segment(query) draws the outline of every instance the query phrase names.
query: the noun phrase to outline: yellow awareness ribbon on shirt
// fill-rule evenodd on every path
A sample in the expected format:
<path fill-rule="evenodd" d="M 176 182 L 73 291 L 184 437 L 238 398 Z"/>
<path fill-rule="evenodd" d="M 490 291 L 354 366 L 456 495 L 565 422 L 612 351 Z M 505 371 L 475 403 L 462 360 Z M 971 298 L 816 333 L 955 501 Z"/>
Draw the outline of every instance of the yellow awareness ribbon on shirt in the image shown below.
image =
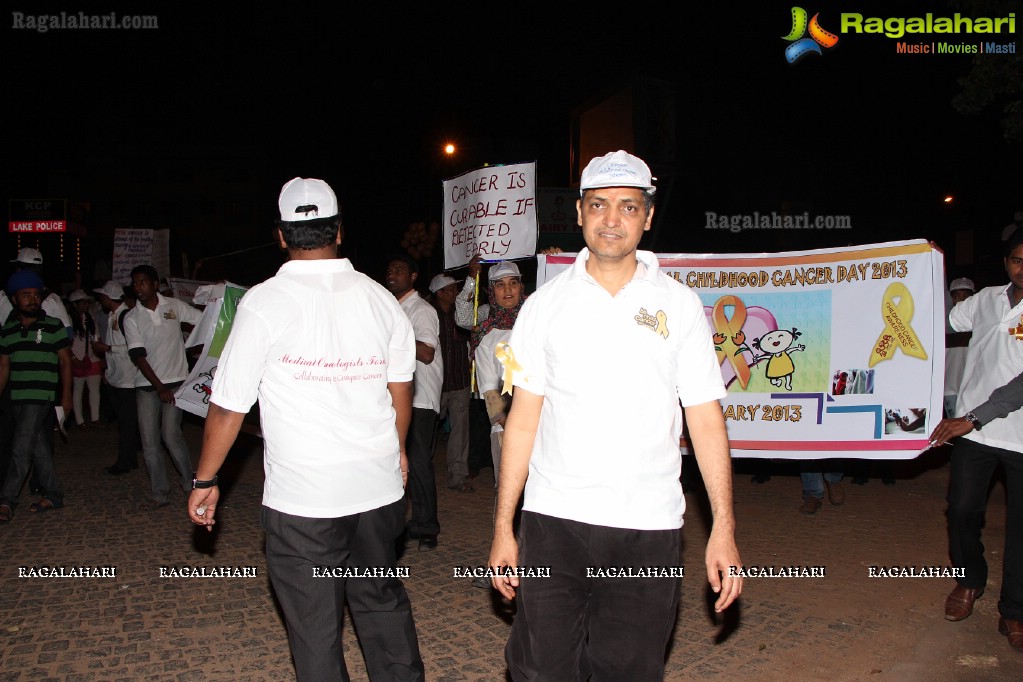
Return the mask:
<path fill-rule="evenodd" d="M 664 311 L 659 310 L 656 314 L 657 325 L 655 332 L 660 335 L 665 339 L 668 339 L 669 333 L 666 322 L 668 317 Z"/>
<path fill-rule="evenodd" d="M 496 345 L 495 350 L 495 356 L 504 368 L 503 377 L 503 384 L 501 394 L 512 394 L 512 385 L 514 373 L 523 371 L 524 368 L 515 360 L 513 352 L 509 344 L 505 342 L 501 342 Z"/>
<path fill-rule="evenodd" d="M 747 318 L 747 309 L 740 298 L 730 295 L 720 297 L 715 303 L 712 312 L 715 348 L 719 364 L 727 358 L 733 368 L 742 388 L 746 388 L 751 378 L 751 371 L 742 353 L 738 351 L 739 347 L 745 343 L 745 337 L 742 328 Z M 728 318 L 725 312 L 725 306 L 734 306 L 732 317 Z"/>
<path fill-rule="evenodd" d="M 910 325 L 914 312 L 914 303 L 910 291 L 904 284 L 896 282 L 889 285 L 882 298 L 881 311 L 885 326 L 873 347 L 868 366 L 873 367 L 878 363 L 893 358 L 897 348 L 901 348 L 906 355 L 926 360 L 928 356 L 915 332 Z"/>
<path fill-rule="evenodd" d="M 1009 327 L 1007 332 L 1017 340 L 1023 340 L 1023 314 L 1020 317 L 1020 324 L 1015 327 Z"/>

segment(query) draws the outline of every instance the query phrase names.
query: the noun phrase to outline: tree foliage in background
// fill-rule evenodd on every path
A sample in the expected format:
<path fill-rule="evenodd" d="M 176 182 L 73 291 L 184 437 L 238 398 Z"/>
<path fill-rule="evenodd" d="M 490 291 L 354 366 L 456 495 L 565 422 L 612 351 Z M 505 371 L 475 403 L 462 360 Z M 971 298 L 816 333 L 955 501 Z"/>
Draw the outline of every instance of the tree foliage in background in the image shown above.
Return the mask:
<path fill-rule="evenodd" d="M 960 91 L 951 101 L 955 109 L 962 114 L 978 114 L 990 108 L 1000 109 L 1000 118 L 1004 139 L 1008 142 L 1023 142 L 1023 55 L 1020 51 L 1021 46 L 1017 43 L 1017 54 L 979 54 L 973 57 L 971 70 L 967 75 L 959 79 Z M 1018 11 L 1020 6 L 1018 0 L 965 0 L 950 3 L 954 10 L 971 17 L 1006 17 L 1012 12 L 1016 12 L 1018 22 L 1023 22 L 1023 16 Z M 1014 41 L 1019 33 L 1007 34 L 990 34 L 991 41 L 1000 42 L 1008 38 Z M 973 34 L 979 41 L 988 42 L 988 34 Z"/>

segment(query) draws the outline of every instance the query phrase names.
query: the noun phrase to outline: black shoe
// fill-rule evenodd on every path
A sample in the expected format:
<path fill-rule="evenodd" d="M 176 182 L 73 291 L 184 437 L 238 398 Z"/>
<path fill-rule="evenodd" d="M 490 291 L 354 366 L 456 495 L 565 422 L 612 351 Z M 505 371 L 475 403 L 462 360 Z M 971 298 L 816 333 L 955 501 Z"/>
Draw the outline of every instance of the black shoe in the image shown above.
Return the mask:
<path fill-rule="evenodd" d="M 418 540 L 418 549 L 420 552 L 436 550 L 438 543 L 436 534 L 420 534 Z"/>

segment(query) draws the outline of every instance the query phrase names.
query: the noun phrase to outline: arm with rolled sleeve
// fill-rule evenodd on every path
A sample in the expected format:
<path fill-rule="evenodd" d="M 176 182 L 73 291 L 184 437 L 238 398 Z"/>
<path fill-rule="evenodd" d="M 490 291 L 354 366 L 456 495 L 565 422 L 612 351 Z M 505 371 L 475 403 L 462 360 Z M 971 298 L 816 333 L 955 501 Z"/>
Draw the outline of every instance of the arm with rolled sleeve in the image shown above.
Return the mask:
<path fill-rule="evenodd" d="M 973 320 L 977 304 L 980 298 L 979 294 L 970 297 L 954 306 L 948 316 L 948 321 L 954 331 L 958 332 L 965 332 L 973 330 Z"/>
<path fill-rule="evenodd" d="M 213 383 L 209 409 L 204 429 L 201 455 L 196 470 L 196 479 L 212 480 L 222 466 L 240 430 L 245 416 L 258 397 L 258 389 L 266 368 L 272 340 L 270 326 L 260 315 L 244 309 L 244 298 L 232 326 L 231 332 L 220 359 Z M 192 522 L 212 530 L 219 493 L 218 486 L 193 490 L 188 500 L 187 511 Z"/>
<path fill-rule="evenodd" d="M 436 351 L 440 346 L 440 335 L 439 318 L 435 309 L 421 300 L 421 304 L 412 309 L 409 317 L 414 332 L 416 349 L 416 360 L 426 365 L 431 364 L 435 357 Z"/>

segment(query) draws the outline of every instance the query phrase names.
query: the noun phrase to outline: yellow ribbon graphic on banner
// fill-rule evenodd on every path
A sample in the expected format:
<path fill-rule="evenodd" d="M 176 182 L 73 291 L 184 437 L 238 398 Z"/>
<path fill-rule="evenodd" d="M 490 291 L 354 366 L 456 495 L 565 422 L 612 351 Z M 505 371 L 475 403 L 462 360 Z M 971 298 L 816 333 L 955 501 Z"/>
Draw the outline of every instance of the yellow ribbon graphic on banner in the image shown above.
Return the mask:
<path fill-rule="evenodd" d="M 715 333 L 713 338 L 719 365 L 726 357 L 733 368 L 742 388 L 746 388 L 751 378 L 751 371 L 739 347 L 745 343 L 745 336 L 742 330 L 747 318 L 747 309 L 740 298 L 730 295 L 726 295 L 718 299 L 713 306 L 712 316 L 713 326 Z M 734 306 L 732 317 L 728 318 L 725 312 L 725 306 Z"/>
<path fill-rule="evenodd" d="M 896 348 L 901 348 L 906 355 L 924 360 L 928 357 L 918 337 L 910 325 L 914 312 L 914 303 L 909 289 L 903 283 L 893 283 L 886 289 L 882 300 L 881 311 L 885 326 L 874 345 L 869 361 L 868 366 L 872 367 L 878 363 L 893 358 Z"/>
<path fill-rule="evenodd" d="M 515 360 L 513 351 L 508 343 L 502 342 L 495 347 L 495 356 L 504 368 L 503 379 L 502 394 L 512 394 L 512 384 L 514 373 L 523 371 L 523 367 Z"/>

